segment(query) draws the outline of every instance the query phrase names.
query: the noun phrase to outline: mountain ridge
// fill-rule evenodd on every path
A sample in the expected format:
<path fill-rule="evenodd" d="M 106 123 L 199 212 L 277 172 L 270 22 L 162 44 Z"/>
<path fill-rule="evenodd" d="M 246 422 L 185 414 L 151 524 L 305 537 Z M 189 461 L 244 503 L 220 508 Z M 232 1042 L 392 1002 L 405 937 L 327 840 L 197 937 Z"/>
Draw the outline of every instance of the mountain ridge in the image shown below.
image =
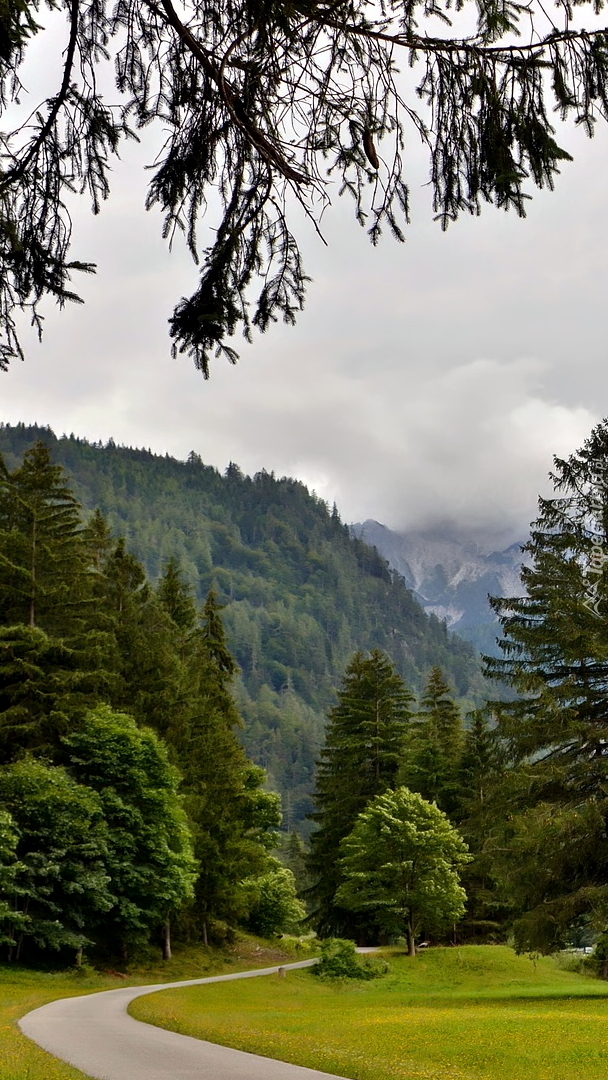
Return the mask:
<path fill-rule="evenodd" d="M 496 654 L 500 651 L 495 641 L 501 628 L 488 602 L 488 596 L 520 596 L 525 592 L 521 580 L 521 567 L 526 563 L 521 541 L 512 543 L 502 550 L 493 550 L 487 538 L 479 540 L 474 533 L 440 528 L 397 532 L 372 519 L 350 525 L 352 534 L 373 546 L 403 578 L 424 610 L 445 621 L 449 629 L 468 640 L 481 651 Z"/>
<path fill-rule="evenodd" d="M 129 550 L 142 562 L 153 584 L 169 557 L 176 557 L 198 601 L 213 587 L 221 604 L 229 646 L 241 670 L 234 693 L 245 724 L 242 736 L 247 754 L 268 771 L 271 785 L 282 793 L 289 827 L 301 827 L 308 812 L 316 762 L 323 738 L 325 716 L 353 652 L 377 648 L 389 654 L 409 687 L 419 694 L 431 667 L 440 665 L 466 710 L 478 704 L 488 693 L 471 645 L 452 634 L 434 614 L 425 613 L 402 581 L 375 549 L 352 536 L 340 516 L 299 481 L 265 472 L 247 478 L 233 462 L 223 475 L 192 453 L 186 461 L 108 443 L 104 446 L 71 436 L 56 437 L 49 427 L 0 425 L 0 449 L 10 470 L 17 466 L 25 450 L 39 438 L 48 445 L 54 460 L 66 469 L 78 498 L 87 512 L 99 507 L 115 535 L 125 537 Z"/>

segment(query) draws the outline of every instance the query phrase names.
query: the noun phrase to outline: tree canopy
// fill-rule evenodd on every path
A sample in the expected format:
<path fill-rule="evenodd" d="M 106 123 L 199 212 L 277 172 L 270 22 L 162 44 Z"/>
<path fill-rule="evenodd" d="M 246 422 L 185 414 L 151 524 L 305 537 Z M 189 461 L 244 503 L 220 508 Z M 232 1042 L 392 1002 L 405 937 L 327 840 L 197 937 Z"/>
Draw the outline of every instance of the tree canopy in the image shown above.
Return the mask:
<path fill-rule="evenodd" d="M 579 920 L 590 920 L 597 931 L 608 927 L 606 816 L 608 809 L 605 784 L 608 729 L 606 714 L 606 682 L 608 671 L 607 599 L 608 529 L 608 423 L 604 421 L 594 429 L 582 448 L 566 459 L 555 458 L 552 498 L 539 499 L 539 515 L 526 548 L 532 563 L 521 572 L 526 596 L 493 600 L 503 627 L 502 658 L 487 658 L 488 673 L 504 680 L 519 693 L 515 701 L 495 703 L 500 732 L 513 764 L 505 779 L 506 822 L 492 844 L 496 868 L 521 917 L 515 929 L 520 947 L 549 951 L 562 946 Z"/>
<path fill-rule="evenodd" d="M 80 957 L 86 944 L 125 958 L 130 948 L 162 934 L 164 956 L 170 957 L 170 920 L 177 915 L 180 933 L 207 939 L 209 924 L 260 922 L 292 926 L 301 915 L 290 871 L 283 872 L 270 854 L 281 819 L 279 796 L 265 789 L 266 772 L 249 760 L 237 737 L 241 719 L 231 693 L 236 664 L 226 643 L 220 609 L 211 591 L 200 614 L 176 560 L 169 560 L 156 589 L 147 582 L 144 569 L 96 512 L 85 525 L 78 501 L 42 443 L 37 443 L 14 471 L 0 464 L 0 939 L 14 955 L 49 948 L 75 948 Z"/>
<path fill-rule="evenodd" d="M 366 930 L 361 920 L 352 920 L 336 900 L 336 894 L 342 879 L 339 861 L 340 844 L 371 799 L 396 785 L 405 747 L 412 697 L 389 658 L 378 650 L 373 650 L 368 657 L 356 652 L 347 668 L 336 706 L 329 713 L 324 745 L 318 767 L 314 797 L 316 809 L 311 816 L 319 827 L 311 835 L 310 869 L 315 882 L 310 892 L 315 902 L 314 921 L 321 933 L 362 934 Z"/>
<path fill-rule="evenodd" d="M 253 326 L 263 331 L 279 316 L 292 323 L 304 301 L 306 277 L 294 231 L 298 202 L 317 229 L 334 187 L 353 196 L 356 216 L 375 244 L 386 227 L 400 241 L 409 218 L 405 138 L 420 138 L 428 151 L 434 211 L 444 227 L 462 211 L 478 214 L 485 201 L 524 214 L 529 184 L 550 187 L 567 152 L 557 141 L 551 115 L 571 116 L 591 134 L 597 118 L 607 115 L 608 31 L 579 28 L 578 9 L 588 5 L 561 0 L 548 16 L 541 2 L 523 5 L 516 0 L 437 0 L 429 5 L 406 0 L 370 5 L 361 0 L 265 0 L 191 0 L 178 10 L 170 0 L 61 0 L 53 5 L 66 19 L 63 65 L 47 97 L 2 138 L 0 186 L 0 365 L 21 354 L 14 311 L 27 310 L 40 330 L 39 302 L 47 295 L 61 303 L 78 298 L 69 280 L 75 271 L 92 271 L 92 264 L 71 259 L 70 194 L 89 194 L 95 213 L 109 194 L 111 162 L 125 141 L 146 126 L 157 132 L 157 149 L 148 189 L 147 206 L 161 208 L 167 239 L 182 231 L 202 273 L 194 294 L 178 302 L 169 324 L 175 351 L 188 353 L 206 377 L 213 353 L 237 359 L 228 339 L 240 325 L 248 337 Z M 9 0 L 0 10 L 0 104 L 4 110 L 22 93 L 20 74 L 30 40 L 39 31 L 38 4 Z M 213 215 L 214 241 L 199 252 L 199 224 Z M 106 101 L 100 89 L 113 63 L 116 89 Z M 596 16 L 603 0 L 588 0 Z M 252 282 L 257 282 L 257 296 L 250 307 Z"/>
<path fill-rule="evenodd" d="M 415 955 L 415 937 L 423 929 L 428 933 L 444 929 L 464 914 L 466 895 L 459 883 L 459 871 L 469 859 L 466 844 L 441 810 L 405 787 L 376 796 L 359 816 L 352 831 L 341 844 L 341 867 L 343 879 L 335 899 L 349 909 L 372 912 L 379 926 L 390 933 L 406 933 L 409 954 Z"/>

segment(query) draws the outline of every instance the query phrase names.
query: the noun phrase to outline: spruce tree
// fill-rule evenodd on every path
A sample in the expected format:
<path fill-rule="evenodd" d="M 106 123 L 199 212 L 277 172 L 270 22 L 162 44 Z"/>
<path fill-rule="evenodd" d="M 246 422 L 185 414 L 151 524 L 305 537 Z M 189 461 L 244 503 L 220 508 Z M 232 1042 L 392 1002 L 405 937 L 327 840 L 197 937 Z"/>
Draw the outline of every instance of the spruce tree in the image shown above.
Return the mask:
<path fill-rule="evenodd" d="M 124 0 L 117 6 L 98 0 L 92 10 L 75 0 L 56 0 L 70 33 L 46 100 L 34 99 L 15 129 L 2 132 L 0 263 L 0 369 L 21 352 L 15 310 L 23 310 L 41 332 L 40 303 L 50 295 L 60 306 L 79 299 L 71 284 L 75 272 L 91 272 L 95 266 L 71 257 L 73 193 L 86 193 L 96 214 L 110 193 L 113 155 L 120 153 L 121 143 L 143 126 L 154 143 L 146 207 L 158 206 L 164 216 L 163 235 L 171 240 L 181 230 L 202 275 L 192 295 L 179 301 L 170 322 L 175 351 L 189 354 L 205 376 L 218 352 L 234 362 L 233 334 L 265 330 L 280 317 L 291 324 L 304 303 L 307 280 L 296 236 L 299 206 L 318 228 L 336 190 L 352 195 L 354 215 L 376 244 L 384 230 L 402 241 L 410 212 L 408 173 L 413 156 L 402 151 L 410 132 L 417 133 L 428 152 L 432 209 L 444 228 L 461 213 L 478 214 L 487 203 L 524 215 L 531 186 L 551 188 L 568 151 L 557 141 L 553 116 L 570 117 L 591 135 L 608 99 L 607 30 L 593 21 L 601 3 L 555 4 L 549 16 L 541 1 L 494 0 L 458 1 L 464 25 L 453 22 L 451 1 L 416 5 L 402 0 L 376 5 L 357 0 L 306 3 L 189 0 L 183 3 Z M 24 0 L 0 5 L 0 93 L 3 106 L 19 96 L 24 79 L 21 69 L 32 37 L 45 29 Z M 204 230 L 213 238 L 203 252 L 196 240 Z M 107 70 L 117 72 L 114 87 Z"/>
<path fill-rule="evenodd" d="M 460 712 L 453 700 L 451 691 L 439 667 L 432 667 L 421 700 L 419 710 L 416 714 L 411 725 L 407 759 L 402 775 L 405 784 L 428 800 L 436 803 L 438 807 L 450 816 L 454 815 L 458 805 L 460 760 L 462 755 L 463 733 Z"/>
<path fill-rule="evenodd" d="M 198 617 L 196 607 L 191 590 L 184 584 L 177 559 L 172 556 L 165 565 L 157 589 L 157 596 L 161 604 L 177 628 L 185 635 L 191 634 L 198 625 Z"/>
<path fill-rule="evenodd" d="M 496 727 L 491 725 L 487 710 L 480 709 L 468 714 L 459 773 L 459 797 L 454 819 L 471 852 L 472 860 L 462 871 L 462 883 L 467 894 L 466 914 L 458 929 L 459 934 L 477 939 L 495 941 L 504 938 L 511 906 L 507 897 L 500 895 L 492 866 L 492 860 L 489 850 L 497 819 L 504 810 L 501 800 L 501 793 L 506 767 L 505 753 Z"/>
<path fill-rule="evenodd" d="M 109 551 L 100 550 L 101 566 L 98 576 L 99 604 L 106 624 L 114 638 L 116 653 L 116 687 L 110 698 L 111 705 L 134 715 L 139 723 L 149 725 L 165 738 L 183 691 L 183 682 L 176 627 L 146 579 L 145 571 L 139 562 L 127 549 L 123 538 L 113 542 Z"/>
<path fill-rule="evenodd" d="M 40 628 L 57 636 L 73 637 L 82 623 L 89 600 L 87 554 L 84 542 L 79 504 L 66 479 L 62 468 L 53 464 L 47 447 L 40 441 L 25 453 L 22 464 L 11 475 L 4 469 L 0 481 L 0 619 L 4 625 L 21 624 Z"/>
<path fill-rule="evenodd" d="M 82 669 L 80 654 L 60 641 L 52 639 L 38 628 L 19 625 L 10 627 L 0 627 L 0 765 L 13 761 L 28 751 L 54 758 L 58 751 L 61 737 L 67 733 L 75 720 L 96 701 L 99 687 L 96 675 Z"/>
<path fill-rule="evenodd" d="M 515 932 L 520 946 L 550 951 L 562 945 L 580 918 L 588 918 L 602 931 L 608 926 L 608 904 L 605 897 L 608 868 L 605 822 L 608 806 L 605 783 L 608 739 L 607 687 L 608 673 L 608 424 L 603 421 L 579 450 L 566 459 L 554 458 L 553 497 L 539 499 L 539 514 L 525 550 L 531 563 L 521 571 L 526 596 L 492 600 L 503 627 L 502 658 L 485 658 L 489 675 L 502 679 L 520 695 L 513 701 L 494 703 L 500 730 L 513 764 L 505 794 L 509 812 L 494 844 L 496 869 L 521 912 Z"/>
<path fill-rule="evenodd" d="M 184 585 L 177 563 L 169 561 L 156 591 L 162 607 L 171 619 L 180 656 L 181 692 L 170 719 L 167 736 L 183 776 L 183 789 L 194 836 L 194 851 L 199 864 L 192 915 L 195 931 L 207 942 L 211 920 L 245 920 L 252 889 L 242 887 L 242 882 L 269 871 L 269 851 L 273 846 L 280 821 L 279 796 L 264 790 L 265 774 L 247 758 L 236 732 L 243 725 L 232 696 L 232 680 L 238 668 L 227 646 L 220 608 L 212 590 L 206 598 L 200 624 L 188 588 Z"/>
<path fill-rule="evenodd" d="M 329 713 L 324 745 L 319 762 L 314 797 L 316 810 L 311 816 L 319 828 L 311 835 L 310 869 L 315 883 L 310 892 L 314 907 L 314 921 L 321 935 L 362 936 L 373 931 L 373 925 L 363 917 L 354 916 L 335 902 L 335 895 L 341 883 L 341 874 L 338 862 L 341 841 L 350 833 L 358 816 L 373 798 L 397 785 L 411 713 L 412 698 L 388 657 L 375 649 L 368 657 L 356 652 L 346 671 L 337 704 Z"/>

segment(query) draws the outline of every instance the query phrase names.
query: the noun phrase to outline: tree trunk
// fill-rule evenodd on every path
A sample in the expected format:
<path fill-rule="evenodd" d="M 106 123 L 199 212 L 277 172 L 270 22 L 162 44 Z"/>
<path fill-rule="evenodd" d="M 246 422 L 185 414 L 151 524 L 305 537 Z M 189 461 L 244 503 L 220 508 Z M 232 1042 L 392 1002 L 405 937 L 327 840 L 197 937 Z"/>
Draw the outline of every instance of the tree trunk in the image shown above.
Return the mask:
<path fill-rule="evenodd" d="M 36 587 L 36 517 L 34 512 L 32 527 L 32 534 L 31 571 L 30 592 L 29 615 L 29 626 L 35 628 Z"/>
<path fill-rule="evenodd" d="M 170 961 L 172 958 L 171 942 L 170 919 L 167 915 L 164 926 L 164 933 L 162 949 L 162 957 L 163 961 Z"/>
<path fill-rule="evenodd" d="M 204 946 L 208 946 L 208 942 L 207 923 L 206 919 L 203 919 L 202 926 L 203 942 Z"/>
<path fill-rule="evenodd" d="M 407 929 L 407 952 L 408 956 L 414 957 L 416 954 L 415 938 L 413 930 L 411 918 L 408 918 Z"/>

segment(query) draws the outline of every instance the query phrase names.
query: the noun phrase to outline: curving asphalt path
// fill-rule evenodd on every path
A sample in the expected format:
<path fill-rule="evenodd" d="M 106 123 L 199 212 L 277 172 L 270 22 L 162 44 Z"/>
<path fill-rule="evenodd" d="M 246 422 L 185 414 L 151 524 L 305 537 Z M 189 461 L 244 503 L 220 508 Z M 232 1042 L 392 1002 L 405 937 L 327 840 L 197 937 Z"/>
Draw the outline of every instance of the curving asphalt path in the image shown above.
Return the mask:
<path fill-rule="evenodd" d="M 18 1022 L 22 1032 L 50 1054 L 76 1067 L 95 1080 L 347 1080 L 326 1073 L 243 1052 L 155 1027 L 136 1020 L 127 1014 L 127 1005 L 137 997 L 163 989 L 268 975 L 278 972 L 278 966 L 264 969 L 177 982 L 119 989 L 54 1001 L 27 1014 Z M 280 966 L 288 970 L 310 966 L 314 959 Z"/>

